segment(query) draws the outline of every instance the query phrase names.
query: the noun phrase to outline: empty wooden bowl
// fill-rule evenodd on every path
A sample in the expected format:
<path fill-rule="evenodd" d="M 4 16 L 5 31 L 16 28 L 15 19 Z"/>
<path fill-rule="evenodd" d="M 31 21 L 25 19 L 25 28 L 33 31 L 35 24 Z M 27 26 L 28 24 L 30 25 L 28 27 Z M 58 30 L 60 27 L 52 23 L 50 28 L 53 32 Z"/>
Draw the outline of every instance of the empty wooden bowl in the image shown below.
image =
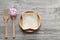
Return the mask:
<path fill-rule="evenodd" d="M 40 17 L 36 11 L 32 10 L 28 10 L 24 12 L 23 12 L 20 17 L 19 22 L 19 24 L 20 28 L 26 32 L 34 32 L 40 28 L 40 26 L 41 22 Z"/>

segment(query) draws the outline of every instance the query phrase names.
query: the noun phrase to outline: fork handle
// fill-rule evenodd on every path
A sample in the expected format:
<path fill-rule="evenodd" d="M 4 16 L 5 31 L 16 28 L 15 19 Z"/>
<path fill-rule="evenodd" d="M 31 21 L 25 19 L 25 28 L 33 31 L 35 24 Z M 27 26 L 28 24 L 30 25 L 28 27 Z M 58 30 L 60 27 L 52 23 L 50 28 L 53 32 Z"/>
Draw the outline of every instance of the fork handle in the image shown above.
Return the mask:
<path fill-rule="evenodd" d="M 8 36 L 8 29 L 7 22 L 5 22 L 5 37 L 7 40 Z"/>

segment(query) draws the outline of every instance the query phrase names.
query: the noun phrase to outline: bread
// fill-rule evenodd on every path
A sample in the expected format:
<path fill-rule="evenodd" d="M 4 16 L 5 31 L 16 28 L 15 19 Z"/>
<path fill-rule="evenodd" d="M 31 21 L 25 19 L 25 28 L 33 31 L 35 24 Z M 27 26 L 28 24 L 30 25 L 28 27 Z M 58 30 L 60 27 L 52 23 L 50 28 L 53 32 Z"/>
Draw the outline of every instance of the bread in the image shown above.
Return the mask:
<path fill-rule="evenodd" d="M 26 32 L 33 32 L 38 29 L 39 29 L 40 25 L 41 21 L 40 23 L 40 18 L 37 12 L 33 10 L 28 10 L 26 11 L 21 14 L 19 22 L 20 28 Z"/>

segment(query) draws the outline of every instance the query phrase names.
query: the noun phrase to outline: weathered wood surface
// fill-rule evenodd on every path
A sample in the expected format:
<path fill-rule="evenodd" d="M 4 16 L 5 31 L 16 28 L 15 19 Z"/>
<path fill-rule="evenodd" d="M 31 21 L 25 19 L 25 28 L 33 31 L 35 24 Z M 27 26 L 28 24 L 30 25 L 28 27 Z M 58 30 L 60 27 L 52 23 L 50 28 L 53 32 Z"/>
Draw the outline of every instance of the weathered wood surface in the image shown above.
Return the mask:
<path fill-rule="evenodd" d="M 4 28 L 5 26 L 4 25 L 3 14 L 3 10 L 6 6 L 8 8 L 12 6 L 12 5 L 16 5 L 18 9 L 18 13 L 17 18 L 15 22 L 16 26 L 16 39 L 13 40 L 60 40 L 60 0 L 0 0 L 0 40 L 5 40 L 4 37 Z M 30 34 L 23 33 L 19 27 L 18 23 L 19 17 L 21 15 L 19 15 L 22 11 L 27 10 L 28 10 L 31 9 L 35 10 L 40 14 L 41 18 L 41 28 L 37 31 L 39 32 L 37 32 Z M 9 36 L 8 40 L 12 40 L 12 36 L 11 38 L 12 34 L 12 23 L 11 25 L 12 22 L 10 18 L 9 17 L 8 26 L 9 31 L 8 29 Z"/>

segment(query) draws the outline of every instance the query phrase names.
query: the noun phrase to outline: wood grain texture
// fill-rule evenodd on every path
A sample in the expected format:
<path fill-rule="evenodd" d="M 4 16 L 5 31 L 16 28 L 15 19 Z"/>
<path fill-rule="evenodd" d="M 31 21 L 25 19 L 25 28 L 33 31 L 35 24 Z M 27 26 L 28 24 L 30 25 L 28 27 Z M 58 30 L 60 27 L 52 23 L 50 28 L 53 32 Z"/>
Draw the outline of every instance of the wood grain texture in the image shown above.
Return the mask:
<path fill-rule="evenodd" d="M 6 26 L 4 26 L 3 13 L 4 15 L 3 11 L 6 6 L 7 8 L 11 7 L 11 4 L 16 5 L 17 9 L 18 9 L 18 13 L 17 17 L 15 21 L 16 29 L 16 39 L 13 40 L 60 40 L 60 6 L 59 3 L 60 5 L 60 0 L 47 0 L 49 1 L 45 0 L 39 0 L 41 1 L 37 0 L 36 1 L 34 0 L 29 1 L 31 0 L 27 1 L 27 0 L 22 1 L 24 0 L 13 0 L 15 1 L 9 0 L 7 0 L 3 1 L 5 0 L 0 0 L 0 40 L 4 40 L 4 27 Z M 25 10 L 29 10 L 32 9 L 38 12 L 39 12 L 39 14 L 41 17 L 41 28 L 36 32 L 31 34 L 23 33 L 21 29 L 19 27 L 18 22 L 21 12 Z M 8 28 L 9 30 L 8 31 L 9 35 L 7 36 L 9 37 L 8 40 L 11 40 L 12 39 L 11 35 L 12 37 L 12 22 L 10 18 L 9 17 L 8 24 L 9 25 Z"/>

